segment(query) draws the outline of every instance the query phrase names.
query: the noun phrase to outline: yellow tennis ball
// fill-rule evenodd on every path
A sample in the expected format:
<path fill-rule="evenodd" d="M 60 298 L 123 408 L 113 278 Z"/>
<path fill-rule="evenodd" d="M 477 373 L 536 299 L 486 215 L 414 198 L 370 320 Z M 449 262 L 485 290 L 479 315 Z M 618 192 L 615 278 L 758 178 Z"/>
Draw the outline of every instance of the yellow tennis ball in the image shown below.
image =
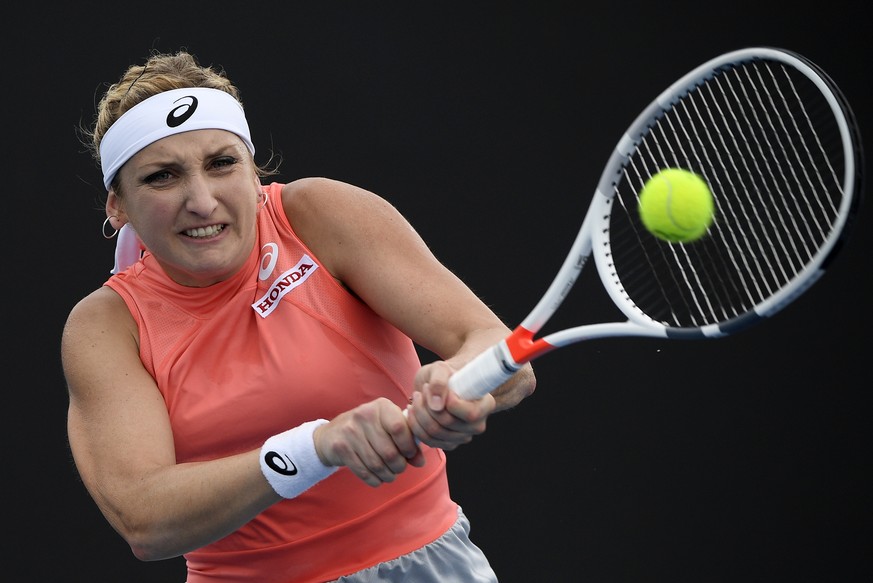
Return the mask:
<path fill-rule="evenodd" d="M 673 243 L 677 242 L 684 243 L 700 239 L 706 232 L 714 220 L 715 208 L 712 194 L 705 180 L 696 173 L 683 169 L 671 168 L 660 171 L 647 180 L 639 195 L 639 215 L 646 229 L 660 239 Z"/>

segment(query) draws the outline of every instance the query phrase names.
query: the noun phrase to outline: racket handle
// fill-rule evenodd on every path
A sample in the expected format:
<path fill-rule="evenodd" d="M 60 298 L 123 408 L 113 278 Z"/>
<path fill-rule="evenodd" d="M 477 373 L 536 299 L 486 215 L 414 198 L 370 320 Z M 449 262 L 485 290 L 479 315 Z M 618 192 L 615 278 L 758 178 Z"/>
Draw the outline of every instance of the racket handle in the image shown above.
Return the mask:
<path fill-rule="evenodd" d="M 516 362 L 510 354 L 505 339 L 480 354 L 451 376 L 449 380 L 449 388 L 464 399 L 478 399 L 489 393 L 512 377 L 523 365 Z"/>

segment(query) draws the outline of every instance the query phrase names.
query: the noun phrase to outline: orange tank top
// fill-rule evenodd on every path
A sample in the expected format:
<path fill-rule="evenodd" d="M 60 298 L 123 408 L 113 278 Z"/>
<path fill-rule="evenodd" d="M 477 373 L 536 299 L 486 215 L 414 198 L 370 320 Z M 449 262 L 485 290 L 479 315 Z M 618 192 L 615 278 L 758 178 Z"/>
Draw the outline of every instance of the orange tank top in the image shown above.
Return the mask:
<path fill-rule="evenodd" d="M 329 418 L 382 395 L 405 407 L 420 363 L 411 340 L 344 289 L 296 236 L 284 212 L 281 200 L 281 183 L 268 186 L 269 200 L 258 217 L 258 242 L 243 269 L 230 279 L 206 288 L 183 287 L 170 280 L 147 251 L 141 261 L 105 282 L 124 299 L 138 325 L 141 359 L 163 395 L 171 421 L 178 463 L 210 460 L 258 448 L 270 436 L 315 418 Z M 441 536 L 457 518 L 457 506 L 449 496 L 443 451 L 424 447 L 428 463 L 422 468 L 410 467 L 393 482 L 372 489 L 344 467 L 295 499 L 278 502 L 229 536 L 186 555 L 189 583 L 216 582 L 302 583 L 328 581 L 415 550 Z"/>

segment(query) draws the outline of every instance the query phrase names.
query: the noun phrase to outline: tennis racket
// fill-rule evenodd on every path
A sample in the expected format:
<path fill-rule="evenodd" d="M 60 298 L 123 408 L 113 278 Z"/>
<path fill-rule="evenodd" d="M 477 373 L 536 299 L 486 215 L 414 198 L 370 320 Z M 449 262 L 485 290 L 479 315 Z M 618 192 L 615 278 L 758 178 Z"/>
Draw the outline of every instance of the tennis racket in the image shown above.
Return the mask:
<path fill-rule="evenodd" d="M 819 279 L 842 244 L 860 200 L 862 172 L 860 136 L 852 111 L 834 82 L 817 66 L 797 53 L 775 48 L 748 48 L 724 54 L 697 67 L 670 86 L 640 114 L 619 141 L 606 164 L 577 237 L 551 285 L 527 317 L 506 338 L 478 356 L 450 377 L 449 387 L 462 397 L 476 399 L 498 387 L 528 362 L 561 347 L 585 340 L 626 336 L 684 339 L 718 338 L 733 334 L 779 312 Z M 644 229 L 638 215 L 638 193 L 648 178 L 663 169 L 676 167 L 691 170 L 706 179 L 715 200 L 716 218 L 704 237 L 691 243 L 667 243 Z M 567 295 L 592 254 L 603 287 L 627 320 L 576 326 L 536 338 Z"/>

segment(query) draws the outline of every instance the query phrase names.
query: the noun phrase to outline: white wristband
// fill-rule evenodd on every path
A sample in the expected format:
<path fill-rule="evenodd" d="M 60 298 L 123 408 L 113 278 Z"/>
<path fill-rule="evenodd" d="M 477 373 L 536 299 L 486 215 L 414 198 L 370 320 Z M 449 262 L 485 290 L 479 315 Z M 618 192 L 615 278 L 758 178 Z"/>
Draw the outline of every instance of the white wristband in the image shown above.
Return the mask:
<path fill-rule="evenodd" d="M 313 440 L 313 433 L 318 426 L 328 422 L 324 419 L 311 421 L 267 439 L 261 449 L 260 463 L 263 474 L 276 492 L 284 498 L 293 498 L 327 477 L 340 468 L 324 465 L 318 457 Z"/>

